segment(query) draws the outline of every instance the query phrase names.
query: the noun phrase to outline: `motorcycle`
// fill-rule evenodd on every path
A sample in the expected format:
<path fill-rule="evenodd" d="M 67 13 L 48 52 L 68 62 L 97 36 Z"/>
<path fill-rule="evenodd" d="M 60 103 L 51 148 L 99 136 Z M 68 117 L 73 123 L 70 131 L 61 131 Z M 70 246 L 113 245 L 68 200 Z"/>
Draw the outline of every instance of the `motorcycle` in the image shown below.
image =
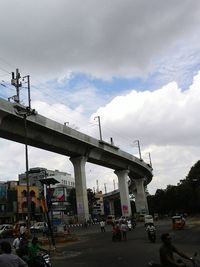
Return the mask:
<path fill-rule="evenodd" d="M 44 267 L 51 267 L 51 263 L 49 254 L 48 253 L 44 253 L 42 256 L 44 265 Z"/>
<path fill-rule="evenodd" d="M 131 224 L 132 222 L 132 228 L 134 229 L 136 226 L 136 220 L 132 220 Z"/>
<path fill-rule="evenodd" d="M 129 231 L 131 231 L 133 227 L 131 221 L 127 221 L 127 227 Z"/>
<path fill-rule="evenodd" d="M 40 254 L 35 257 L 36 258 L 31 259 L 23 257 L 22 259 L 26 262 L 27 262 L 28 266 L 31 267 L 49 267 L 53 266 L 51 264 L 50 257 L 48 253 L 40 253 Z"/>
<path fill-rule="evenodd" d="M 153 243 L 155 243 L 156 239 L 156 232 L 155 228 L 150 228 L 148 229 L 147 227 L 148 239 Z"/>

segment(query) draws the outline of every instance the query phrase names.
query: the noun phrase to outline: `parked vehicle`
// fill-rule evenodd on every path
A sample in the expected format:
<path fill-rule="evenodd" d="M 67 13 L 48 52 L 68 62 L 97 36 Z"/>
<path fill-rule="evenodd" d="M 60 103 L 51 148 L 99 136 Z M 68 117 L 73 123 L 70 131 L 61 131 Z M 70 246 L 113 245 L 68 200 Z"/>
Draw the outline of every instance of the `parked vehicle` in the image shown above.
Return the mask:
<path fill-rule="evenodd" d="M 9 224 L 4 224 L 0 225 L 0 238 L 2 238 L 11 237 L 13 234 L 13 225 Z"/>
<path fill-rule="evenodd" d="M 37 222 L 32 226 L 30 228 L 31 233 L 36 232 L 45 232 L 46 230 L 47 228 L 48 230 L 48 226 L 46 222 Z"/>
<path fill-rule="evenodd" d="M 180 230 L 184 228 L 185 226 L 185 220 L 182 216 L 176 215 L 177 216 L 173 216 L 172 219 L 172 226 L 173 230 Z"/>

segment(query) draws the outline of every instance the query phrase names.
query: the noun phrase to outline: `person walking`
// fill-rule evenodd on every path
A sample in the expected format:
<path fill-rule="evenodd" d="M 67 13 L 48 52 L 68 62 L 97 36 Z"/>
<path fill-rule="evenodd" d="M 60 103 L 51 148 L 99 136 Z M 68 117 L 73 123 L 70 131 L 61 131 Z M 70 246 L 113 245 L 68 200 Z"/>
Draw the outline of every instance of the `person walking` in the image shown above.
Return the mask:
<path fill-rule="evenodd" d="M 120 228 L 118 223 L 113 223 L 112 226 L 112 240 L 113 242 L 117 241 L 121 241 L 121 233 Z"/>
<path fill-rule="evenodd" d="M 101 232 L 105 232 L 105 221 L 103 220 L 100 221 L 100 226 Z"/>
<path fill-rule="evenodd" d="M 20 235 L 19 235 L 14 239 L 13 244 L 12 244 L 15 249 L 17 255 L 20 256 L 19 254 L 21 253 L 19 253 L 20 245 L 20 238 L 21 240 Z"/>
<path fill-rule="evenodd" d="M 11 251 L 12 251 L 10 243 L 6 241 L 3 241 L 0 245 L 1 250 L 2 254 L 0 256 L 0 266 L 5 267 L 28 267 L 27 263 L 24 261 L 17 255 L 12 254 Z"/>
<path fill-rule="evenodd" d="M 126 221 L 122 221 L 121 223 L 121 227 L 120 227 L 122 234 L 122 240 L 126 241 L 127 239 L 127 233 L 128 227 Z"/>

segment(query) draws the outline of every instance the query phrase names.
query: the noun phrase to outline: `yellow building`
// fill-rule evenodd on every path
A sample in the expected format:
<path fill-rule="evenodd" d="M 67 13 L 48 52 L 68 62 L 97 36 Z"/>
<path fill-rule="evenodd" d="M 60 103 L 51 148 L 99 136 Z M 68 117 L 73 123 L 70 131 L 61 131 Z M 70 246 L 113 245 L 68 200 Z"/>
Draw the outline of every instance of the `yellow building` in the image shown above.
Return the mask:
<path fill-rule="evenodd" d="M 16 185 L 17 197 L 17 209 L 18 219 L 26 219 L 28 209 L 27 200 L 27 186 L 25 185 L 18 185 L 17 187 Z M 30 214 L 32 219 L 34 219 L 35 216 L 40 213 L 40 205 L 41 207 L 39 196 L 39 191 L 37 187 L 35 186 L 31 186 L 29 187 L 30 203 Z"/>

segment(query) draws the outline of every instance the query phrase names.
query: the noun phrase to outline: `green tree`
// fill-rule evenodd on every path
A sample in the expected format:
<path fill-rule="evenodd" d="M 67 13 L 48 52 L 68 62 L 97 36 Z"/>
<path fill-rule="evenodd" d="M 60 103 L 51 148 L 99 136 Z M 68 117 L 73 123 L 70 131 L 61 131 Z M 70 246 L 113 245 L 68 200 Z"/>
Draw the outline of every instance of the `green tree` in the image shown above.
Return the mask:
<path fill-rule="evenodd" d="M 88 188 L 90 189 L 87 189 L 88 202 L 89 212 L 91 214 L 93 214 L 93 209 L 95 203 L 96 205 L 96 201 L 95 194 L 92 190 L 93 189 Z"/>
<path fill-rule="evenodd" d="M 77 210 L 76 197 L 76 189 L 74 188 L 72 188 L 69 193 L 69 195 L 67 199 L 68 203 L 69 202 L 71 206 L 71 211 L 75 214 L 77 214 Z M 91 215 L 93 211 L 94 202 L 95 203 L 96 203 L 95 194 L 91 189 L 87 189 L 88 202 L 89 212 Z"/>
<path fill-rule="evenodd" d="M 167 213 L 171 215 L 178 213 L 185 213 L 183 212 L 192 213 L 200 213 L 200 161 L 197 161 L 191 168 L 188 174 L 185 179 L 180 180 L 177 186 L 172 185 L 168 185 L 166 189 L 158 189 L 155 194 L 155 195 L 147 197 L 149 208 L 151 213 L 155 213 L 163 214 Z"/>
<path fill-rule="evenodd" d="M 72 188 L 69 193 L 67 200 L 70 204 L 71 208 L 69 209 L 74 213 L 72 214 L 77 214 L 77 210 L 76 199 L 76 192 L 75 188 Z"/>

